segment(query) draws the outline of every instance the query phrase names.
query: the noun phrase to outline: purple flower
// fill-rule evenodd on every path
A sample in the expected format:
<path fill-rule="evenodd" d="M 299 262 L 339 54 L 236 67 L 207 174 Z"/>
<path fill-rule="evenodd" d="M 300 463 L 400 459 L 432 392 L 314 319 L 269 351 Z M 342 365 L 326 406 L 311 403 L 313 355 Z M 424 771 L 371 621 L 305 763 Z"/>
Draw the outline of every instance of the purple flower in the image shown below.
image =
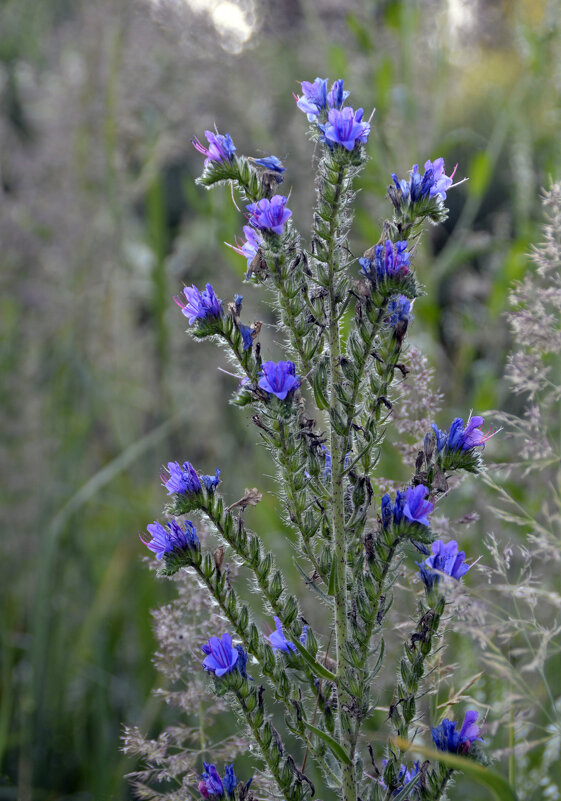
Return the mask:
<path fill-rule="evenodd" d="M 229 795 L 234 795 L 234 790 L 237 785 L 237 779 L 235 775 L 232 762 L 232 765 L 225 765 L 225 774 L 223 780 L 223 784 L 226 791 Z"/>
<path fill-rule="evenodd" d="M 220 798 L 224 796 L 224 787 L 217 770 L 215 766 L 204 761 L 204 769 L 201 782 L 199 784 L 199 790 L 205 799 L 216 797 Z"/>
<path fill-rule="evenodd" d="M 283 632 L 283 628 L 281 620 L 275 616 L 274 619 L 276 630 L 272 631 L 270 635 L 265 635 L 271 645 L 273 651 L 278 650 L 286 653 L 295 652 L 298 650 L 293 643 L 287 640 Z M 301 634 L 299 640 L 302 645 L 306 645 L 307 635 L 307 627 L 304 626 Z"/>
<path fill-rule="evenodd" d="M 281 400 L 286 399 L 287 395 L 300 386 L 300 377 L 295 375 L 295 366 L 293 362 L 289 361 L 281 361 L 277 363 L 271 361 L 263 362 L 258 386 L 266 392 L 274 395 Z"/>
<path fill-rule="evenodd" d="M 313 122 L 327 106 L 327 79 L 320 79 L 318 76 L 313 83 L 306 81 L 301 82 L 303 96 L 299 97 L 295 95 L 297 102 L 297 107 L 305 113 L 306 113 L 309 121 Z"/>
<path fill-rule="evenodd" d="M 174 300 L 191 324 L 198 320 L 213 318 L 218 318 L 222 316 L 222 303 L 216 296 L 211 284 L 206 284 L 206 289 L 201 292 L 193 285 L 190 287 L 184 287 L 183 292 L 186 302 L 182 299 L 181 295 L 174 297 Z"/>
<path fill-rule="evenodd" d="M 225 773 L 221 780 L 215 765 L 204 762 L 204 768 L 201 781 L 199 783 L 199 790 L 204 799 L 223 798 L 225 791 L 229 797 L 233 797 L 238 781 L 235 775 L 233 765 L 225 765 Z M 251 783 L 251 779 L 246 785 L 246 790 Z"/>
<path fill-rule="evenodd" d="M 395 503 L 393 503 L 389 494 L 387 493 L 383 496 L 381 504 L 381 512 L 382 526 L 386 528 L 393 523 L 398 524 L 400 523 L 404 515 L 405 493 L 397 490 Z"/>
<path fill-rule="evenodd" d="M 260 159 L 253 159 L 254 163 L 259 165 L 272 172 L 282 174 L 286 169 L 278 158 L 273 155 Z"/>
<path fill-rule="evenodd" d="M 471 417 L 471 412 L 465 427 L 462 418 L 455 418 L 451 425 L 447 441 L 447 446 L 448 450 L 469 450 L 476 447 L 484 447 L 485 442 L 495 435 L 498 431 L 483 433 L 480 428 L 484 422 L 484 418 L 480 416 L 475 416 Z"/>
<path fill-rule="evenodd" d="M 297 650 L 293 643 L 287 640 L 283 632 L 283 627 L 281 621 L 278 617 L 274 617 L 274 619 L 276 630 L 266 637 L 274 650 L 278 650 L 286 653 L 295 652 Z"/>
<path fill-rule="evenodd" d="M 443 449 L 446 445 L 448 436 L 447 437 L 447 433 L 442 431 L 433 423 L 432 428 L 436 437 L 436 444 L 438 453 L 441 453 Z"/>
<path fill-rule="evenodd" d="M 387 492 L 383 497 L 381 503 L 381 518 L 383 527 L 386 528 L 392 523 L 393 517 L 393 506 L 392 501 L 390 496 Z"/>
<path fill-rule="evenodd" d="M 343 80 L 340 79 L 334 82 L 329 93 L 327 90 L 327 79 L 316 78 L 313 83 L 305 81 L 301 82 L 303 97 L 295 96 L 298 108 L 307 114 L 308 120 L 311 122 L 317 121 L 322 112 L 330 108 L 340 109 L 343 103 L 350 93 L 343 89 Z"/>
<path fill-rule="evenodd" d="M 363 257 L 358 260 L 361 267 L 361 273 L 372 281 L 376 280 L 381 281 L 387 276 L 392 277 L 399 274 L 406 275 L 409 273 L 410 263 L 410 255 L 407 249 L 407 241 L 398 241 L 394 244 L 388 239 L 382 244 L 375 246 L 375 253 L 373 263 L 369 258 Z"/>
<path fill-rule="evenodd" d="M 405 765 L 401 764 L 397 779 L 398 785 L 393 791 L 392 795 L 396 795 L 416 776 L 420 773 L 420 762 L 416 761 L 411 769 L 408 769 Z M 379 779 L 379 783 L 383 788 L 387 790 L 387 787 L 383 779 Z M 386 767 L 388 759 L 384 759 L 382 762 L 384 768 Z"/>
<path fill-rule="evenodd" d="M 392 175 L 396 188 L 401 191 L 403 198 L 413 203 L 419 200 L 439 196 L 442 200 L 446 199 L 446 192 L 453 184 L 453 177 L 457 169 L 457 165 L 450 177 L 445 175 L 444 159 L 440 157 L 433 162 L 429 160 L 425 161 L 423 177 L 420 173 L 416 163 L 410 172 L 410 181 L 400 180 L 396 174 Z"/>
<path fill-rule="evenodd" d="M 388 305 L 388 325 L 395 326 L 399 323 L 407 323 L 411 318 L 411 313 L 410 315 L 412 305 L 408 298 L 403 295 L 398 295 L 391 299 Z"/>
<path fill-rule="evenodd" d="M 215 674 L 218 678 L 230 672 L 234 669 L 239 658 L 239 654 L 237 648 L 232 646 L 232 638 L 230 634 L 224 633 L 221 639 L 215 636 L 211 636 L 207 644 L 201 646 L 201 650 L 207 655 L 203 662 L 204 669 Z"/>
<path fill-rule="evenodd" d="M 266 198 L 261 199 L 258 203 L 249 204 L 245 207 L 249 213 L 249 222 L 257 228 L 270 230 L 279 235 L 283 233 L 283 229 L 285 224 L 292 214 L 291 210 L 285 207 L 288 198 L 281 195 L 274 195 L 270 200 Z"/>
<path fill-rule="evenodd" d="M 412 522 L 424 525 L 429 527 L 429 521 L 427 515 L 431 513 L 435 506 L 430 501 L 426 501 L 425 498 L 429 493 L 429 489 L 423 485 L 419 485 L 415 487 L 409 487 L 405 493 L 405 503 L 403 507 L 403 515 Z"/>
<path fill-rule="evenodd" d="M 220 482 L 220 474 L 221 470 L 217 469 L 215 475 L 216 476 L 208 475 L 200 475 L 200 482 L 205 486 L 206 490 L 210 493 L 214 492 Z"/>
<path fill-rule="evenodd" d="M 363 112 L 362 108 L 358 109 L 355 114 L 352 108 L 347 107 L 340 109 L 334 108 L 330 109 L 328 116 L 328 122 L 318 126 L 323 133 L 322 139 L 328 146 L 339 145 L 343 147 L 349 151 L 353 150 L 357 142 L 366 142 L 370 132 L 370 123 L 366 122 L 362 122 Z"/>
<path fill-rule="evenodd" d="M 242 337 L 243 345 L 243 350 L 245 351 L 251 348 L 253 344 L 253 335 L 254 331 L 251 327 L 241 324 L 240 323 L 238 327 Z"/>
<path fill-rule="evenodd" d="M 471 710 L 466 712 L 463 724 L 460 731 L 456 732 L 456 723 L 445 718 L 438 727 L 433 727 L 431 730 L 433 742 L 438 750 L 453 753 L 465 754 L 469 753 L 471 746 L 475 740 L 483 741 L 479 736 L 480 730 L 476 723 L 478 716 L 478 711 Z"/>
<path fill-rule="evenodd" d="M 256 255 L 261 244 L 260 238 L 255 229 L 248 225 L 243 227 L 243 231 L 246 239 L 247 240 L 240 245 L 236 237 L 236 246 L 225 243 L 236 252 L 246 257 L 248 270 Z"/>
<path fill-rule="evenodd" d="M 163 485 L 168 491 L 168 495 L 177 494 L 195 494 L 201 492 L 201 484 L 198 476 L 192 465 L 188 462 L 184 462 L 182 466 L 177 462 L 169 462 L 160 475 Z M 165 474 L 169 472 L 169 477 Z"/>
<path fill-rule="evenodd" d="M 334 82 L 327 96 L 327 103 L 330 108 L 340 109 L 350 93 L 349 91 L 343 89 L 343 79 L 340 79 Z"/>
<path fill-rule="evenodd" d="M 179 551 L 195 549 L 199 547 L 199 542 L 194 525 L 189 521 L 184 521 L 184 528 L 175 520 L 171 520 L 163 526 L 157 521 L 147 526 L 147 530 L 152 538 L 148 541 L 141 536 L 139 537 L 145 546 L 155 553 L 158 560 L 162 559 L 164 554 Z"/>
<path fill-rule="evenodd" d="M 446 544 L 442 540 L 437 540 L 431 545 L 432 555 L 419 564 L 421 578 L 426 587 L 430 589 L 439 582 L 440 574 L 445 574 L 458 581 L 467 573 L 470 567 L 465 561 L 465 552 L 459 551 L 457 542 L 453 540 Z"/>
<path fill-rule="evenodd" d="M 225 163 L 233 160 L 236 149 L 229 134 L 222 135 L 206 130 L 205 135 L 209 143 L 208 148 L 203 146 L 197 137 L 193 138 L 191 141 L 196 150 L 206 156 L 205 167 L 211 162 Z"/>

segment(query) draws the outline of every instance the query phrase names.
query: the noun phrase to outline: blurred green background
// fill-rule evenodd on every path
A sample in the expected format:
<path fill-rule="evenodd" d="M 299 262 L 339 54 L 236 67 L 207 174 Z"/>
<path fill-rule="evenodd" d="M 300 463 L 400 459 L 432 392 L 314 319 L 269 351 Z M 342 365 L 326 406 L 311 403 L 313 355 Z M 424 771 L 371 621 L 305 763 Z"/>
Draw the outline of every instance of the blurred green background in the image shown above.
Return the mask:
<path fill-rule="evenodd" d="M 440 423 L 471 408 L 517 408 L 500 379 L 510 344 L 504 320 L 509 282 L 523 275 L 531 243 L 539 240 L 539 188 L 561 174 L 560 123 L 561 60 L 560 3 L 543 0 L 387 0 L 231 0 L 3 0 L 0 8 L 0 206 L 3 538 L 1 560 L 0 799 L 122 799 L 130 796 L 123 774 L 134 766 L 118 750 L 122 722 L 155 732 L 170 715 L 150 693 L 160 682 L 150 661 L 154 645 L 149 610 L 169 597 L 171 589 L 147 571 L 137 533 L 158 516 L 165 497 L 157 476 L 162 462 L 187 458 L 206 473 L 221 467 L 224 493 L 231 503 L 250 485 L 266 491 L 265 501 L 252 513 L 252 525 L 273 537 L 281 530 L 269 463 L 244 413 L 226 403 L 235 380 L 217 370 L 226 360 L 208 343 L 196 344 L 184 334 L 184 319 L 170 299 L 186 283 L 211 281 L 222 299 L 243 291 L 247 318 L 274 319 L 253 287 L 240 288 L 246 262 L 223 245 L 241 233 L 243 219 L 226 191 L 207 193 L 193 185 L 202 161 L 189 140 L 215 124 L 248 156 L 277 155 L 285 161 L 294 217 L 304 235 L 310 224 L 314 189 L 305 119 L 293 103 L 299 80 L 343 76 L 354 106 L 376 109 L 369 164 L 361 179 L 353 245 L 357 254 L 377 240 L 388 207 L 384 195 L 392 170 L 404 176 L 413 163 L 443 155 L 469 182 L 449 195 L 450 219 L 424 239 L 417 265 L 428 294 L 416 304 L 412 339 L 431 357 L 447 410 Z"/>

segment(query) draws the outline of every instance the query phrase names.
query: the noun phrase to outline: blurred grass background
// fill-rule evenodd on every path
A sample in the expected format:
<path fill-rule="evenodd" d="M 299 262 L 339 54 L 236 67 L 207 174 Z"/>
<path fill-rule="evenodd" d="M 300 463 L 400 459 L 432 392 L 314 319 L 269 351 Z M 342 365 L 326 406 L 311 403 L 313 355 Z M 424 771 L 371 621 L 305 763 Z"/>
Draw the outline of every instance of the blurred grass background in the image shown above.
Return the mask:
<path fill-rule="evenodd" d="M 503 320 L 509 283 L 524 274 L 529 246 L 539 238 L 539 187 L 561 174 L 559 93 L 561 89 L 560 3 L 543 0 L 311 0 L 214 2 L 204 0 L 4 0 L 0 6 L 0 215 L 3 522 L 0 734 L 0 799 L 122 799 L 130 794 L 121 775 L 133 766 L 118 752 L 121 722 L 156 731 L 169 714 L 150 694 L 159 682 L 149 658 L 154 647 L 149 609 L 163 602 L 171 589 L 147 571 L 136 534 L 159 515 L 164 496 L 158 477 L 159 466 L 170 459 L 188 459 L 206 472 L 222 469 L 224 495 L 233 501 L 250 485 L 269 493 L 252 515 L 252 526 L 274 538 L 280 531 L 269 464 L 244 414 L 226 404 L 233 380 L 215 369 L 225 361 L 208 343 L 197 345 L 184 334 L 184 321 L 170 298 L 184 283 L 211 281 L 222 299 L 239 292 L 246 262 L 222 244 L 241 232 L 243 221 L 226 192 L 206 193 L 193 185 L 202 163 L 189 140 L 215 124 L 247 155 L 275 154 L 285 161 L 295 220 L 304 234 L 310 225 L 313 184 L 305 117 L 295 109 L 292 93 L 303 79 L 344 77 L 354 106 L 377 107 L 368 168 L 360 181 L 354 245 L 357 253 L 377 240 L 387 205 L 383 198 L 393 170 L 404 176 L 412 163 L 443 155 L 470 182 L 449 195 L 450 219 L 425 238 L 417 265 L 428 294 L 416 304 L 413 340 L 430 356 L 446 398 L 447 420 L 470 409 L 517 408 L 500 380 L 510 339 Z M 258 307 L 258 291 L 245 287 L 245 314 L 272 322 L 273 312 Z"/>

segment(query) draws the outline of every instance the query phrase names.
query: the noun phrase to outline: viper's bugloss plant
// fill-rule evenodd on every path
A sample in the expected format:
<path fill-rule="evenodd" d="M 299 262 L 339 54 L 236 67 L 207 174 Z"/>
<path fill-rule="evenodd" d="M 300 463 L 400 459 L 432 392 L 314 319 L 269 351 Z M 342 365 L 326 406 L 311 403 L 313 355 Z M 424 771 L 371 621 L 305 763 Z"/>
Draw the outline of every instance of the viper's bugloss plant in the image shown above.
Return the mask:
<path fill-rule="evenodd" d="M 256 159 L 240 155 L 229 136 L 206 132 L 208 148 L 193 138 L 194 147 L 206 157 L 199 185 L 208 188 L 227 182 L 239 194 L 246 210 L 245 241 L 233 249 L 248 260 L 245 281 L 264 288 L 278 313 L 278 329 L 285 341 L 286 359 L 274 362 L 259 341 L 261 323 L 242 323 L 242 295 L 227 304 L 218 299 L 212 286 L 186 287 L 176 300 L 194 336 L 224 344 L 240 380 L 231 402 L 251 408 L 252 420 L 276 467 L 282 511 L 297 535 L 301 594 L 292 594 L 274 556 L 249 526 L 244 511 L 261 500 L 258 489 L 247 490 L 241 500 L 226 506 L 219 491 L 219 475 L 203 475 L 189 462 L 169 462 L 161 477 L 169 497 L 167 523 L 147 526 L 152 539 L 142 541 L 154 552 L 166 576 L 187 570 L 195 593 L 205 591 L 222 621 L 206 642 L 188 643 L 203 652 L 199 667 L 216 698 L 226 698 L 242 721 L 260 773 L 252 784 L 237 782 L 232 764 L 221 779 L 214 762 L 228 758 L 202 736 L 198 764 L 185 765 L 186 795 L 238 799 L 264 798 L 297 801 L 330 792 L 341 801 L 387 801 L 393 797 L 438 801 L 453 772 L 439 761 L 414 762 L 404 750 L 414 738 L 430 746 L 430 731 L 437 749 L 482 760 L 475 712 L 468 711 L 459 732 L 451 720 L 431 720 L 423 697 L 442 638 L 442 620 L 451 596 L 444 593 L 445 577 L 459 583 L 470 569 L 456 541 L 436 539 L 430 524 L 438 497 L 449 490 L 449 480 L 457 471 L 482 471 L 481 452 L 491 435 L 482 433 L 482 417 L 456 418 L 447 432 L 429 423 L 423 447 L 410 467 L 410 479 L 392 494 L 383 492 L 376 473 L 384 438 L 409 370 L 405 365 L 412 304 L 423 291 L 415 266 L 415 252 L 425 224 L 446 219 L 445 195 L 454 185 L 441 158 L 426 161 L 423 176 L 415 164 L 407 181 L 394 176 L 388 188 L 392 214 L 382 223 L 380 239 L 358 257 L 348 247 L 355 179 L 367 163 L 366 146 L 372 129 L 362 110 L 349 107 L 342 80 L 304 82 L 296 105 L 307 116 L 316 151 L 317 200 L 309 242 L 304 244 L 286 196 L 275 193 L 286 169 L 275 156 Z M 375 701 L 385 685 L 378 677 L 383 668 L 392 677 L 396 667 L 384 660 L 384 631 L 390 623 L 391 591 L 403 566 L 410 571 L 412 585 L 422 591 L 417 623 L 406 636 L 392 696 L 376 701 L 388 709 L 383 743 L 372 738 Z M 257 611 L 242 599 L 230 563 L 246 568 L 273 629 L 268 635 L 256 621 Z M 193 523 L 176 519 L 193 511 L 218 539 L 217 548 L 199 540 Z M 285 733 L 278 731 L 274 705 L 283 706 Z M 307 596 L 321 603 L 319 614 L 311 615 Z"/>

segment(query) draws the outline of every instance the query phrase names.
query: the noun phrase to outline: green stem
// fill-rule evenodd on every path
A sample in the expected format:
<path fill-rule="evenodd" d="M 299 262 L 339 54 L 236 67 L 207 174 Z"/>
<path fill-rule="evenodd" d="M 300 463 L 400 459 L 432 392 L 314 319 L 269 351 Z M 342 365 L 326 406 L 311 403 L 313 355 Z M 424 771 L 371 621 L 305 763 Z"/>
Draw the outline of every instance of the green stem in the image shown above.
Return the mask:
<path fill-rule="evenodd" d="M 327 583 L 328 579 L 321 567 L 306 534 L 306 528 L 300 511 L 296 504 L 289 508 L 291 520 L 296 526 L 300 534 L 302 546 L 305 554 L 322 580 Z M 279 421 L 279 437 L 281 445 L 281 453 L 279 461 L 284 480 L 293 498 L 296 498 L 296 493 L 304 490 L 296 490 L 294 483 L 294 472 L 291 468 L 290 462 L 290 458 L 287 452 L 286 441 L 286 429 L 283 421 Z"/>
<path fill-rule="evenodd" d="M 336 432 L 332 421 L 330 427 L 330 446 L 332 461 L 332 540 L 334 545 L 335 573 L 336 578 L 334 598 L 335 604 L 335 644 L 337 669 L 338 703 L 339 726 L 341 745 L 345 743 L 352 744 L 353 737 L 351 731 L 344 731 L 345 726 L 343 708 L 343 688 L 342 684 L 345 662 L 345 649 L 348 636 L 348 606 L 346 568 L 347 564 L 347 550 L 345 526 L 343 481 L 344 475 L 345 438 Z M 331 219 L 326 260 L 329 272 L 328 333 L 330 368 L 329 372 L 330 394 L 332 409 L 336 411 L 337 401 L 337 386 L 343 383 L 340 364 L 341 351 L 338 315 L 338 300 L 336 286 L 336 236 L 339 219 L 339 205 L 345 172 L 345 168 L 342 164 L 338 170 L 335 195 L 332 202 Z M 351 765 L 343 765 L 342 785 L 343 801 L 356 801 L 357 795 L 355 772 L 351 753 Z"/>
<path fill-rule="evenodd" d="M 275 780 L 283 798 L 287 801 L 293 801 L 293 795 L 289 786 L 286 790 L 283 786 L 285 784 L 282 780 L 279 768 L 279 762 L 275 762 L 271 758 L 269 749 L 265 743 L 262 736 L 263 726 L 256 726 L 250 711 L 247 706 L 245 700 L 239 693 L 235 693 L 237 701 L 248 726 L 252 733 L 254 741 L 257 743 L 263 759 Z"/>
<path fill-rule="evenodd" d="M 276 697 L 283 702 L 290 718 L 294 711 L 290 700 L 283 691 L 275 673 L 275 668 L 268 669 L 264 662 L 262 651 L 258 648 L 254 648 L 248 636 L 249 626 L 243 627 L 239 626 L 239 617 L 231 613 L 230 609 L 223 596 L 200 567 L 192 566 L 197 574 L 219 606 L 222 613 L 232 626 L 235 632 L 242 642 L 245 650 L 257 660 L 263 673 L 271 683 L 276 692 Z M 299 736 L 323 770 L 330 772 L 329 767 L 309 737 L 303 731 Z M 201 700 L 200 711 L 200 733 L 201 753 L 206 749 L 206 741 L 203 728 L 202 705 Z M 299 700 L 297 696 L 294 700 Z"/>

